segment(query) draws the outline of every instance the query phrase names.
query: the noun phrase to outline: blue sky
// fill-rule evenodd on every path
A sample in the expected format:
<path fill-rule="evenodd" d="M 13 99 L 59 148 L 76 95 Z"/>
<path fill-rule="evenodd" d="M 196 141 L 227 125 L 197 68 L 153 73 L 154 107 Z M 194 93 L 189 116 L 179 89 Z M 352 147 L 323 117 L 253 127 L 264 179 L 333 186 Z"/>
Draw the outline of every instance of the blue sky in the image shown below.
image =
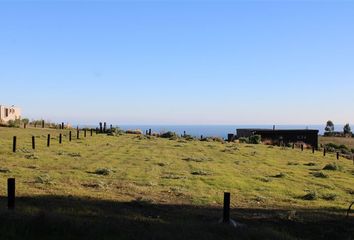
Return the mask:
<path fill-rule="evenodd" d="M 117 124 L 318 124 L 330 119 L 337 123 L 354 122 L 354 2 L 302 2 L 186 1 L 142 1 L 72 2 L 68 1 L 44 2 L 12 2 L 0 1 L 0 104 L 14 104 L 22 107 L 24 115 L 30 118 L 43 118 L 47 120 L 87 124 L 105 121 Z"/>

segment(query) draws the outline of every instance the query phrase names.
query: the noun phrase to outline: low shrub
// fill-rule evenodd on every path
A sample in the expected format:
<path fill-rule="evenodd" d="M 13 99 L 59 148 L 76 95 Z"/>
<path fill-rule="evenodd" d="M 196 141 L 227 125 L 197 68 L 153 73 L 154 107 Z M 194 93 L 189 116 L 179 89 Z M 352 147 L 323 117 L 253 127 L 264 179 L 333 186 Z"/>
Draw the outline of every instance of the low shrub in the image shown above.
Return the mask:
<path fill-rule="evenodd" d="M 239 143 L 248 143 L 249 141 L 249 139 L 245 137 L 241 137 L 237 140 L 239 140 Z"/>
<path fill-rule="evenodd" d="M 100 169 L 96 169 L 94 173 L 98 175 L 104 175 L 106 176 L 110 174 L 111 172 L 111 170 L 107 168 L 98 168 Z"/>
<path fill-rule="evenodd" d="M 160 136 L 162 138 L 177 138 L 177 134 L 175 132 L 167 131 L 169 132 L 161 133 Z"/>
<path fill-rule="evenodd" d="M 261 135 L 253 135 L 249 137 L 249 143 L 252 144 L 260 144 L 261 142 Z"/>
<path fill-rule="evenodd" d="M 318 196 L 316 192 L 314 191 L 310 191 L 310 192 L 306 194 L 303 196 L 302 197 L 303 200 L 307 200 L 309 201 L 318 199 Z"/>
<path fill-rule="evenodd" d="M 272 177 L 277 178 L 283 178 L 287 175 L 283 173 L 280 173 Z"/>
<path fill-rule="evenodd" d="M 197 171 L 192 171 L 191 174 L 193 175 L 197 175 L 206 176 L 211 174 L 203 170 L 195 170 Z"/>
<path fill-rule="evenodd" d="M 326 165 L 325 166 L 323 169 L 323 170 L 327 170 L 334 171 L 340 170 L 340 167 L 335 163 L 331 163 Z"/>
<path fill-rule="evenodd" d="M 322 199 L 329 201 L 333 201 L 336 200 L 337 196 L 336 194 L 333 194 L 329 193 L 331 194 L 326 194 L 322 196 Z"/>
<path fill-rule="evenodd" d="M 316 172 L 312 173 L 313 176 L 317 178 L 328 178 L 328 175 L 327 175 L 322 172 Z"/>

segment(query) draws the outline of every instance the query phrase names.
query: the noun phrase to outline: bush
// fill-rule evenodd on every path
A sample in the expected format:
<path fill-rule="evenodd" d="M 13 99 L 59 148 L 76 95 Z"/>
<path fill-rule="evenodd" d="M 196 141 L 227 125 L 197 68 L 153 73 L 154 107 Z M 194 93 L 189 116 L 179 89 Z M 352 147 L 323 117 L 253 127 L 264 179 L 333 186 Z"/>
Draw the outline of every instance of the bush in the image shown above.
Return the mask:
<path fill-rule="evenodd" d="M 336 200 L 337 196 L 336 194 L 326 194 L 322 196 L 322 199 L 329 201 L 333 201 Z"/>
<path fill-rule="evenodd" d="M 316 200 L 318 197 L 316 192 L 314 191 L 312 191 L 302 197 L 303 200 Z"/>
<path fill-rule="evenodd" d="M 177 138 L 177 134 L 174 132 L 168 131 L 168 132 L 160 134 L 160 137 L 163 138 Z"/>
<path fill-rule="evenodd" d="M 329 163 L 331 164 L 327 164 L 323 169 L 324 170 L 328 170 L 333 171 L 340 170 L 340 167 L 335 163 Z"/>
<path fill-rule="evenodd" d="M 100 169 L 96 169 L 94 173 L 98 175 L 104 175 L 106 176 L 110 174 L 111 172 L 111 170 L 107 168 L 98 168 Z"/>
<path fill-rule="evenodd" d="M 240 143 L 248 143 L 249 141 L 249 139 L 245 137 L 241 137 L 238 139 Z"/>
<path fill-rule="evenodd" d="M 249 137 L 249 143 L 252 144 L 260 144 L 261 142 L 261 135 L 253 135 Z"/>
<path fill-rule="evenodd" d="M 17 128 L 21 127 L 20 126 L 21 121 L 18 119 L 14 120 L 9 120 L 7 123 L 8 127 Z"/>
<path fill-rule="evenodd" d="M 312 174 L 314 177 L 321 178 L 328 178 L 328 175 L 327 175 L 322 172 L 315 172 Z"/>

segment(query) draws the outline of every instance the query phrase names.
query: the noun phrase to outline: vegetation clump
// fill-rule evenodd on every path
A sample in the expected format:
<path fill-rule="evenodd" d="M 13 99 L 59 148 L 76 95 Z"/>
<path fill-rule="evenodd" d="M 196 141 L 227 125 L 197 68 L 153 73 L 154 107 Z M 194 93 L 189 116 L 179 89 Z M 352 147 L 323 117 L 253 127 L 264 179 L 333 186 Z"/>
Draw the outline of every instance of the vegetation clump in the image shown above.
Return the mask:
<path fill-rule="evenodd" d="M 322 172 L 316 172 L 312 173 L 313 176 L 317 178 L 328 178 L 328 175 L 327 175 Z"/>
<path fill-rule="evenodd" d="M 283 173 L 280 173 L 272 177 L 277 178 L 283 178 L 287 175 Z"/>
<path fill-rule="evenodd" d="M 309 193 L 305 194 L 302 198 L 303 200 L 307 200 L 309 201 L 318 199 L 318 196 L 316 192 L 314 191 L 310 191 Z"/>
<path fill-rule="evenodd" d="M 0 168 L 0 173 L 10 173 L 10 170 L 7 168 Z"/>
<path fill-rule="evenodd" d="M 205 176 L 210 175 L 210 173 L 206 171 L 202 170 L 195 170 L 197 171 L 192 171 L 191 173 L 192 175 L 196 175 Z"/>
<path fill-rule="evenodd" d="M 34 182 L 40 184 L 53 184 L 53 181 L 51 177 L 47 174 L 46 174 L 44 175 L 43 175 L 36 177 Z"/>
<path fill-rule="evenodd" d="M 261 135 L 253 135 L 249 137 L 242 137 L 238 139 L 240 143 L 256 144 L 260 144 L 261 142 Z"/>
<path fill-rule="evenodd" d="M 328 194 L 326 194 L 322 196 L 322 200 L 323 199 L 327 201 L 332 201 L 336 200 L 337 196 L 336 194 L 330 193 Z"/>
<path fill-rule="evenodd" d="M 340 170 L 340 167 L 335 163 L 331 163 L 326 165 L 325 166 L 323 169 L 323 170 L 327 170 L 334 171 Z"/>
<path fill-rule="evenodd" d="M 171 139 L 172 138 L 177 139 L 177 134 L 175 132 L 167 131 L 169 132 L 161 133 L 160 136 L 162 138 L 167 138 Z"/>
<path fill-rule="evenodd" d="M 96 169 L 94 173 L 98 175 L 102 175 L 106 176 L 110 174 L 112 171 L 110 169 L 106 168 L 100 168 Z"/>
<path fill-rule="evenodd" d="M 140 129 L 136 129 L 134 130 L 128 130 L 124 132 L 128 134 L 133 134 L 142 135 L 143 133 Z"/>

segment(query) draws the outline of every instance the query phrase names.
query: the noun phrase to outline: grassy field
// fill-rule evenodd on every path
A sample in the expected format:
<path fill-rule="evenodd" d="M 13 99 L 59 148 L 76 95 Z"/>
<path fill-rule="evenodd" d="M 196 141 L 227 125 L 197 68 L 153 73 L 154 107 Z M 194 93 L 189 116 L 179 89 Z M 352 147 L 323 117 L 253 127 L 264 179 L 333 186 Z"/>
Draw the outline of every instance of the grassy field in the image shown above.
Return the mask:
<path fill-rule="evenodd" d="M 353 239 L 354 233 L 353 214 L 346 220 L 344 216 L 349 205 L 354 199 L 354 166 L 352 161 L 342 159 L 337 162 L 338 170 L 332 171 L 322 169 L 327 165 L 336 161 L 333 153 L 323 157 L 321 152 L 304 151 L 261 145 L 252 145 L 233 143 L 190 141 L 183 139 L 174 140 L 125 134 L 119 136 L 93 135 L 77 140 L 74 131 L 73 142 L 68 142 L 68 130 L 63 131 L 63 145 L 58 143 L 59 130 L 39 129 L 20 129 L 0 128 L 0 190 L 2 197 L 0 201 L 0 239 L 74 239 L 78 238 L 93 239 L 280 239 Z M 223 191 L 230 191 L 232 199 L 232 218 L 245 225 L 237 229 L 217 223 L 222 214 Z M 15 176 L 17 200 L 16 211 L 7 211 L 6 206 L 6 179 Z M 16 153 L 12 153 L 12 136 L 17 136 L 18 148 Z M 36 151 L 31 148 L 31 135 L 36 136 Z M 48 148 L 46 144 L 48 132 L 52 135 L 52 145 Z"/>

